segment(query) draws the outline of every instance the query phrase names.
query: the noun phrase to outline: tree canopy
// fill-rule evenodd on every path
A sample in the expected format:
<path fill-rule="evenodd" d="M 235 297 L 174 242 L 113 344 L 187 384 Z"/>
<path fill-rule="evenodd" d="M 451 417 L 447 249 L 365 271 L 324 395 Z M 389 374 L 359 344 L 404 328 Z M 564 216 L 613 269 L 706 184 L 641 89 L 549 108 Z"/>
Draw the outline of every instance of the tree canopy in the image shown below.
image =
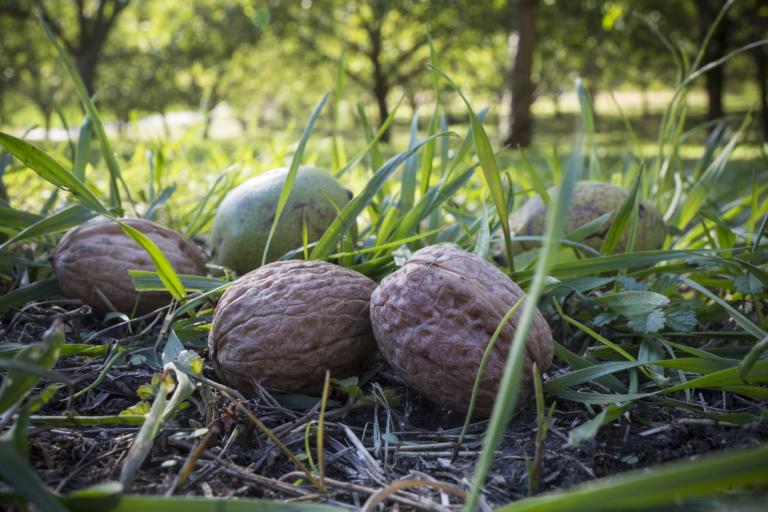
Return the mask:
<path fill-rule="evenodd" d="M 24 108 L 34 107 L 48 127 L 56 106 L 77 105 L 39 20 L 43 20 L 73 57 L 89 92 L 95 93 L 102 110 L 124 120 L 132 114 L 196 108 L 228 102 L 244 126 L 270 115 L 306 108 L 335 84 L 337 71 L 342 68 L 347 90 L 356 90 L 361 98 L 368 98 L 381 123 L 388 116 L 393 100 L 404 95 L 412 105 L 431 100 L 428 35 L 443 67 L 462 80 L 465 90 L 481 95 L 501 114 L 518 116 L 517 129 L 531 131 L 522 121 L 523 114 L 505 106 L 516 83 L 529 85 L 518 95 L 528 105 L 537 98 L 551 98 L 555 104 L 577 76 L 583 79 L 591 92 L 628 87 L 644 92 L 655 86 L 673 84 L 679 73 L 675 63 L 693 60 L 723 4 L 718 1 L 671 0 L 666 2 L 617 0 L 488 0 L 481 2 L 457 0 L 336 1 L 322 0 L 247 2 L 243 0 L 142 2 L 127 0 L 96 0 L 79 2 L 0 0 L 0 117 L 7 120 Z M 710 72 L 701 80 L 709 96 L 709 114 L 713 119 L 725 114 L 721 101 L 725 89 L 754 84 L 762 105 L 761 118 L 768 131 L 766 48 L 760 45 Z M 739 0 L 727 11 L 717 30 L 710 34 L 702 65 L 768 35 L 768 6 L 758 0 Z M 525 144 L 531 139 L 524 136 L 516 142 Z"/>

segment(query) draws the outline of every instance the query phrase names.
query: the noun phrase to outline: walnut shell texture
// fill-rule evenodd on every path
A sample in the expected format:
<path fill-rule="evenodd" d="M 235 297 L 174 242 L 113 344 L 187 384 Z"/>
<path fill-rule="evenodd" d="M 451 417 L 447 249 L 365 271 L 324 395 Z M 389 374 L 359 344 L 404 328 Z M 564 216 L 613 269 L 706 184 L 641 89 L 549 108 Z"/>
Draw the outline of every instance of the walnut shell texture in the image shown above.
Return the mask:
<path fill-rule="evenodd" d="M 565 233 L 570 233 L 585 224 L 596 219 L 604 214 L 618 211 L 626 197 L 627 190 L 609 183 L 590 181 L 578 181 L 575 186 L 572 199 L 566 220 Z M 639 205 L 638 218 L 638 227 L 634 247 L 636 251 L 658 250 L 662 247 L 667 234 L 666 226 L 661 213 L 649 202 L 641 201 Z M 509 225 L 513 236 L 544 236 L 548 209 L 540 195 L 527 200 L 510 218 Z M 603 225 L 581 242 L 599 251 L 611 226 L 611 221 L 605 221 Z M 529 250 L 539 246 L 537 242 L 525 241 L 515 241 L 512 248 L 517 253 Z M 630 237 L 629 229 L 626 230 L 613 252 L 620 253 L 625 251 Z M 553 187 L 548 190 L 549 197 L 555 197 L 558 187 Z"/>
<path fill-rule="evenodd" d="M 149 255 L 131 238 L 125 234 L 117 223 L 103 218 L 96 218 L 70 231 L 63 237 L 51 256 L 51 262 L 61 289 L 67 297 L 78 299 L 101 313 L 112 310 L 99 293 L 101 293 L 118 312 L 131 313 L 138 300 L 136 312 L 142 315 L 170 303 L 170 294 L 163 292 L 145 292 L 139 295 L 128 272 L 131 269 L 153 271 L 155 267 Z M 192 242 L 174 231 L 149 221 L 140 219 L 121 219 L 121 221 L 148 236 L 163 252 L 177 273 L 205 275 L 205 257 L 201 250 Z"/>
<path fill-rule="evenodd" d="M 344 378 L 355 375 L 373 359 L 376 349 L 369 318 L 369 302 L 376 283 L 362 274 L 327 262 L 290 260 L 272 263 L 245 274 L 223 294 L 216 308 L 208 343 L 213 366 L 222 380 L 248 394 L 253 392 L 255 380 L 274 391 L 293 393 L 316 393 L 321 390 L 326 368 L 333 378 Z"/>
<path fill-rule="evenodd" d="M 485 349 L 502 318 L 524 293 L 512 280 L 490 263 L 470 253 L 448 246 L 429 246 L 414 253 L 401 268 L 384 279 L 371 297 L 371 315 L 373 331 L 381 352 L 400 376 L 425 396 L 445 407 L 463 411 L 467 410 L 477 372 Z M 511 343 L 522 312 L 521 306 L 503 329 L 492 350 L 481 382 L 475 407 L 475 414 L 488 415 L 492 409 Z M 541 314 L 537 312 L 526 343 L 520 399 L 525 398 L 532 382 L 531 368 L 535 361 L 542 371 L 552 363 L 553 343 L 550 328 Z"/>

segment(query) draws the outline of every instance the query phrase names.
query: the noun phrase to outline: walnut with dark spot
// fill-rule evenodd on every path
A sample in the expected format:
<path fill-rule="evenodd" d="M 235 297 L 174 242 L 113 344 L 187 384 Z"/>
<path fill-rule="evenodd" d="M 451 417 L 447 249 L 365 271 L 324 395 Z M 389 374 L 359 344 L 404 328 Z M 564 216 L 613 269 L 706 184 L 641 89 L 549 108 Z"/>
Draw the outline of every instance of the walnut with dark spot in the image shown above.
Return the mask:
<path fill-rule="evenodd" d="M 222 380 L 246 393 L 253 392 L 255 381 L 274 391 L 282 392 L 317 393 L 321 390 L 326 369 L 335 378 L 344 378 L 358 374 L 374 357 L 376 350 L 369 319 L 369 302 L 376 283 L 367 277 L 354 271 L 325 262 L 291 260 L 268 264 L 244 275 L 223 294 L 216 308 L 208 343 L 213 366 Z"/>
<path fill-rule="evenodd" d="M 96 218 L 70 231 L 63 237 L 51 256 L 51 262 L 62 292 L 68 297 L 78 299 L 102 313 L 113 309 L 125 313 L 131 313 L 136 305 L 136 313 L 147 313 L 170 303 L 171 296 L 164 292 L 147 292 L 140 294 L 135 288 L 129 270 L 155 271 L 155 267 L 148 253 L 131 238 L 125 234 L 117 223 L 101 218 Z M 120 219 L 126 224 L 140 231 L 152 240 L 165 255 L 176 272 L 180 274 L 205 275 L 205 255 L 195 244 L 174 231 L 149 221 L 138 219 Z"/>
<path fill-rule="evenodd" d="M 415 252 L 401 268 L 383 280 L 371 297 L 371 317 L 374 334 L 382 353 L 400 376 L 425 396 L 445 407 L 467 411 L 474 383 L 485 348 L 503 317 L 524 293 L 518 286 L 492 264 L 470 253 L 449 246 L 431 246 Z M 485 416 L 491 411 L 513 337 L 523 311 L 521 306 L 503 329 L 492 350 L 480 385 L 475 412 Z M 550 328 L 541 314 L 537 312 L 526 342 L 521 398 L 525 397 L 531 387 L 531 369 L 534 361 L 542 371 L 552 363 L 553 343 Z"/>

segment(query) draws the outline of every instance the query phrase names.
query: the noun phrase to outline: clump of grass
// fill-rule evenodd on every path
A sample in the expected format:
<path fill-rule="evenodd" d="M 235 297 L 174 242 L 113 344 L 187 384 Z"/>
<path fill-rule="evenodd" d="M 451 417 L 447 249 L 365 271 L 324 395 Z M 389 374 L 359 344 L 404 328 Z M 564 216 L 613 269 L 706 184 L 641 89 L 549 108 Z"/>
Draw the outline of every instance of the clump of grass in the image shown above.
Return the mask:
<path fill-rule="evenodd" d="M 568 431 L 570 447 L 594 439 L 603 426 L 647 403 L 727 424 L 752 424 L 765 420 L 768 334 L 768 182 L 757 168 L 741 186 L 723 187 L 726 169 L 750 119 L 734 127 L 723 124 L 708 140 L 698 161 L 687 165 L 679 149 L 692 130 L 685 132 L 686 94 L 692 82 L 713 66 L 680 61 L 680 80 L 659 132 L 658 157 L 637 162 L 625 175 L 613 176 L 598 150 L 587 92 L 577 83 L 581 114 L 566 168 L 561 172 L 559 161 L 521 152 L 496 153 L 484 127 L 485 111 L 477 111 L 440 66 L 434 51 L 431 56 L 436 102 L 423 131 L 418 111 L 411 120 L 408 146 L 399 151 L 378 141 L 393 124 L 396 108 L 377 133 L 370 127 L 363 104 L 356 109 L 366 141 L 350 159 L 345 151 L 353 147 L 332 130 L 327 163 L 358 192 L 318 242 L 305 241 L 296 251 L 314 259 L 331 259 L 378 279 L 390 272 L 413 250 L 433 242 L 450 242 L 490 258 L 493 251 L 507 253 L 507 273 L 527 287 L 527 299 L 511 310 L 498 329 L 519 306 L 523 310 L 464 509 L 476 510 L 517 399 L 524 341 L 537 306 L 547 314 L 559 337 L 556 369 L 542 385 L 536 372 L 537 436 L 528 475 L 529 495 L 537 492 L 542 470 L 544 438 L 558 411 L 544 408 L 545 399 L 586 406 L 594 414 Z M 126 493 L 159 434 L 193 401 L 208 431 L 191 451 L 170 492 L 183 485 L 216 438 L 219 426 L 240 416 L 257 427 L 264 442 L 283 455 L 319 495 L 287 482 L 263 478 L 259 483 L 308 499 L 327 499 L 333 486 L 369 495 L 368 508 L 390 497 L 408 505 L 416 502 L 402 490 L 422 485 L 460 496 L 465 490 L 419 478 L 386 483 L 371 453 L 354 445 L 376 481 L 376 489 L 328 478 L 330 430 L 350 410 L 329 397 L 329 378 L 315 411 L 273 430 L 239 395 L 204 376 L 192 349 L 200 347 L 213 311 L 211 301 L 228 285 L 229 275 L 221 271 L 218 278 L 177 275 L 157 247 L 142 234 L 120 224 L 152 256 L 157 272 L 132 272 L 137 290 L 168 290 L 177 302 L 175 309 L 142 318 L 118 318 L 128 334 L 113 351 L 92 343 L 103 330 L 77 343 L 67 342 L 62 324 L 56 322 L 37 345 L 0 343 L 0 368 L 5 372 L 0 394 L 0 475 L 13 489 L 16 498 L 50 511 L 108 502 L 117 509 L 218 509 L 220 500 L 131 496 Z M 308 138 L 329 96 L 322 97 L 296 146 L 276 141 L 265 156 L 243 146 L 231 153 L 190 136 L 162 143 L 135 143 L 134 151 L 121 161 L 103 130 L 95 104 L 84 92 L 72 62 L 50 33 L 87 112 L 77 144 L 44 151 L 11 135 L 0 134 L 0 145 L 19 162 L 2 166 L 13 188 L 29 168 L 41 178 L 33 195 L 42 199 L 33 211 L 2 206 L 3 232 L 10 237 L 0 245 L 1 312 L 59 293 L 44 258 L 60 233 L 99 214 L 118 222 L 123 210 L 161 220 L 191 236 L 205 235 L 219 201 L 240 179 L 290 160 L 291 173 L 304 161 L 321 159 L 312 149 L 328 141 Z M 573 510 L 655 506 L 703 496 L 716 490 L 766 483 L 766 447 L 761 447 L 657 468 L 509 503 L 502 510 Z M 31 467 L 28 453 L 30 424 L 42 426 L 130 425 L 141 427 L 125 460 L 120 485 L 111 484 L 63 497 L 49 490 Z M 126 368 L 130 361 L 167 371 L 148 414 L 82 415 L 68 410 L 116 368 Z M 610 179 L 629 186 L 630 194 L 616 213 L 599 254 L 579 244 L 589 232 L 564 233 L 564 222 L 575 181 L 588 177 Z M 516 199 L 530 191 L 542 194 L 550 207 L 543 247 L 513 256 L 507 219 Z M 641 197 L 662 206 L 671 229 L 664 250 L 614 253 L 620 237 L 637 229 Z M 441 80 L 458 92 L 471 119 L 462 136 L 451 131 L 442 113 Z M 100 370 L 83 386 L 55 368 L 72 356 L 106 358 Z M 701 389 L 753 401 L 742 410 L 713 410 L 692 398 Z M 306 443 L 311 472 L 287 441 L 292 429 L 308 433 L 317 424 L 315 459 Z M 253 507 L 331 510 L 318 504 L 228 501 L 233 509 Z M 67 414 L 37 414 L 59 391 L 67 389 Z M 95 166 L 89 157 L 90 130 L 96 134 L 104 162 Z M 206 165 L 224 172 L 192 181 L 187 168 Z M 333 127 L 338 121 L 343 84 L 339 77 L 333 102 Z M 387 442 L 399 447 L 387 421 Z M 282 206 L 290 193 L 290 178 L 280 197 Z M 552 183 L 560 185 L 554 198 L 545 192 Z M 223 450 L 235 442 L 236 428 Z M 266 394 L 263 403 L 278 408 Z M 465 438 L 462 431 L 453 454 Z"/>

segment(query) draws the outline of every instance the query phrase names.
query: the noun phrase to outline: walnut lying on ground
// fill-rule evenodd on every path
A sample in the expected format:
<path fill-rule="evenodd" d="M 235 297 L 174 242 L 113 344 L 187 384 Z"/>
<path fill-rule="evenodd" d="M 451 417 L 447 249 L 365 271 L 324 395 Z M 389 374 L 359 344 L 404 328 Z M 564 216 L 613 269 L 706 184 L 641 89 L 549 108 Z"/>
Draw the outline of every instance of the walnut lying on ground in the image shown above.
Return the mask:
<path fill-rule="evenodd" d="M 356 375 L 373 359 L 376 349 L 369 318 L 369 301 L 376 284 L 364 275 L 326 262 L 290 260 L 268 264 L 244 275 L 223 294 L 216 308 L 208 343 L 212 364 L 222 380 L 246 393 L 251 393 L 257 381 L 271 390 L 281 392 L 317 393 L 321 391 L 326 369 L 334 379 Z"/>
<path fill-rule="evenodd" d="M 431 246 L 418 251 L 398 270 L 383 280 L 371 297 L 371 315 L 373 330 L 381 352 L 401 377 L 427 397 L 444 406 L 459 410 L 467 410 L 475 380 L 485 348 L 502 318 L 524 293 L 518 286 L 492 264 L 472 254 L 448 246 Z M 487 415 L 491 411 L 513 337 L 521 315 L 522 306 L 511 318 L 502 331 L 491 352 L 480 386 L 475 409 L 476 414 Z M 531 387 L 531 368 L 535 361 L 541 371 L 550 365 L 553 355 L 553 343 L 550 327 L 538 312 L 527 338 L 521 394 L 522 399 Z"/>
<path fill-rule="evenodd" d="M 618 211 L 627 194 L 625 189 L 608 183 L 592 181 L 579 181 L 575 186 L 564 231 L 567 234 L 607 213 Z M 634 247 L 635 251 L 657 250 L 662 247 L 667 234 L 665 223 L 660 212 L 652 205 L 645 201 L 640 201 L 638 213 L 638 223 Z M 527 200 L 510 218 L 509 225 L 513 236 L 543 236 L 545 229 L 547 213 L 547 206 L 539 195 Z M 611 224 L 609 219 L 593 233 L 585 239 L 582 243 L 600 251 Z M 538 242 L 530 241 L 516 241 L 513 245 L 513 250 L 518 253 L 532 249 L 539 246 Z M 629 240 L 630 230 L 628 225 L 614 252 L 620 253 L 625 251 Z M 555 196 L 557 188 L 553 187 L 547 191 L 551 199 Z"/>
<path fill-rule="evenodd" d="M 128 271 L 133 270 L 154 271 L 155 267 L 147 252 L 122 231 L 121 227 L 111 220 L 96 218 L 70 231 L 63 237 L 51 256 L 51 262 L 62 292 L 68 297 L 78 299 L 100 312 L 115 310 L 128 314 L 135 309 L 138 314 L 150 312 L 169 303 L 171 296 L 163 292 L 137 292 Z M 151 239 L 165 255 L 177 273 L 205 275 L 205 258 L 202 252 L 195 244 L 174 231 L 149 221 L 138 219 L 120 219 L 126 224 L 140 231 Z"/>

